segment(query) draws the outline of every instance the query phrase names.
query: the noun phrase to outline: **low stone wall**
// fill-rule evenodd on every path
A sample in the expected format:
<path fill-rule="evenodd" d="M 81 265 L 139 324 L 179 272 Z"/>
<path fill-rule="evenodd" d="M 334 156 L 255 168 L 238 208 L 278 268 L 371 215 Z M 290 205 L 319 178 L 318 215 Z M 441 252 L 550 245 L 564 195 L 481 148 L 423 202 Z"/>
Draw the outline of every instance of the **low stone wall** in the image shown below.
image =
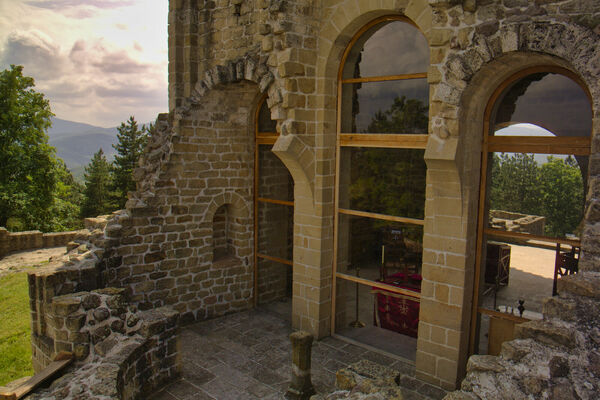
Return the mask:
<path fill-rule="evenodd" d="M 43 233 L 38 231 L 10 232 L 0 226 L 0 258 L 12 252 L 27 250 L 32 249 L 45 248 L 63 246 L 72 241 L 78 239 L 84 239 L 89 232 L 86 230 L 63 232 Z"/>
<path fill-rule="evenodd" d="M 144 398 L 155 389 L 180 374 L 178 337 L 179 313 L 168 306 L 144 311 L 129 302 L 131 288 L 105 287 L 106 269 L 111 268 L 104 256 L 106 246 L 110 244 L 103 231 L 109 218 L 86 219 L 86 242 L 80 245 L 72 244 L 67 254 L 43 267 L 32 271 L 28 274 L 32 328 L 32 358 L 34 369 L 37 373 L 48 365 L 58 352 L 71 351 L 75 356 L 75 362 L 64 377 L 55 381 L 49 388 L 39 390 L 27 398 L 33 399 L 66 399 L 83 398 L 106 399 L 135 399 Z"/>
<path fill-rule="evenodd" d="M 181 367 L 178 338 L 178 313 L 167 307 L 141 312 L 131 308 L 125 308 L 121 291 L 114 289 L 104 289 L 99 291 L 80 293 L 55 298 L 56 324 L 63 327 L 55 332 L 82 342 L 71 343 L 78 360 L 85 356 L 84 361 L 75 363 L 63 377 L 52 384 L 49 388 L 38 390 L 26 399 L 33 400 L 55 400 L 84 398 L 126 400 L 145 398 L 157 388 L 180 375 Z"/>
<path fill-rule="evenodd" d="M 542 216 L 523 214 L 500 210 L 490 210 L 490 226 L 496 229 L 500 229 L 509 231 L 539 235 L 543 235 L 544 233 L 546 218 Z"/>

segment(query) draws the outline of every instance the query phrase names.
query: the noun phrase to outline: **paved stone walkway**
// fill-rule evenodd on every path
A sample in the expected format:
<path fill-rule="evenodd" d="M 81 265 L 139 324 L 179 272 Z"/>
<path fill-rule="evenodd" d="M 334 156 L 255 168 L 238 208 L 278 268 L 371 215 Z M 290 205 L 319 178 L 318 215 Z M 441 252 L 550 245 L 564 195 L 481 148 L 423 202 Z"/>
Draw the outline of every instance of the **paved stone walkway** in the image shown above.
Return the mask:
<path fill-rule="evenodd" d="M 199 323 L 186 327 L 181 333 L 183 371 L 181 379 L 169 385 L 150 400 L 259 399 L 282 399 L 289 385 L 291 374 L 291 344 L 288 336 L 292 332 L 289 322 L 269 311 L 256 309 Z M 326 394 L 335 390 L 335 371 L 363 358 L 397 369 L 402 372 L 401 385 L 406 388 L 405 398 L 417 400 L 440 399 L 446 394 L 442 390 L 415 379 L 412 365 L 334 338 L 327 338 L 313 343 L 312 362 L 312 380 L 318 394 Z"/>

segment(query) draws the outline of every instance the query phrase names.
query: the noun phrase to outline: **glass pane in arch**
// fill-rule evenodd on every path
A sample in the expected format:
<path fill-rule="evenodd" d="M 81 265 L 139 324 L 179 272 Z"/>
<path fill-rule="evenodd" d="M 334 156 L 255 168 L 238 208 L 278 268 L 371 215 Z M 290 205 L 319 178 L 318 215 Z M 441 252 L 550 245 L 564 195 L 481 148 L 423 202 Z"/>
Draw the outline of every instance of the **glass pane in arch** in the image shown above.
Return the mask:
<path fill-rule="evenodd" d="M 258 150 L 258 164 L 259 168 L 258 173 L 258 182 L 257 193 L 259 198 L 266 198 L 285 201 L 293 201 L 294 189 L 293 180 L 288 170 L 278 157 L 271 151 L 271 145 L 259 145 Z"/>
<path fill-rule="evenodd" d="M 358 39 L 349 53 L 342 74 L 342 79 L 417 73 L 426 72 L 429 65 L 429 49 L 426 39 L 418 29 L 406 21 L 393 21 L 380 23 L 369 29 Z"/>
<path fill-rule="evenodd" d="M 266 99 L 262 104 L 259 110 L 257 123 L 258 129 L 258 133 L 276 133 L 276 121 L 272 120 L 271 117 L 270 110 L 267 104 Z"/>
<path fill-rule="evenodd" d="M 341 149 L 340 156 L 339 197 L 339 207 L 349 209 L 373 213 L 417 219 L 424 219 L 424 214 L 426 179 L 426 165 L 424 159 L 424 150 L 420 149 L 359 148 L 355 147 L 346 147 Z"/>
<path fill-rule="evenodd" d="M 488 200 L 488 227 L 496 230 L 556 238 L 578 239 L 581 235 L 587 176 L 588 156 L 580 156 L 521 153 L 491 153 L 490 158 Z"/>
<path fill-rule="evenodd" d="M 570 78 L 560 74 L 543 72 L 529 75 L 512 84 L 501 96 L 497 105 L 490 135 L 494 135 L 498 129 L 510 126 L 520 125 L 525 123 L 539 126 L 559 137 L 581 137 L 590 136 L 592 119 L 592 113 L 588 97 L 582 88 Z M 520 135 L 525 136 L 545 136 L 536 133 L 532 130 L 522 129 Z"/>
<path fill-rule="evenodd" d="M 409 134 L 426 134 L 428 129 L 429 103 L 429 86 L 426 79 L 410 79 L 404 80 L 347 84 L 343 84 L 342 93 L 341 116 L 341 133 L 386 133 Z"/>

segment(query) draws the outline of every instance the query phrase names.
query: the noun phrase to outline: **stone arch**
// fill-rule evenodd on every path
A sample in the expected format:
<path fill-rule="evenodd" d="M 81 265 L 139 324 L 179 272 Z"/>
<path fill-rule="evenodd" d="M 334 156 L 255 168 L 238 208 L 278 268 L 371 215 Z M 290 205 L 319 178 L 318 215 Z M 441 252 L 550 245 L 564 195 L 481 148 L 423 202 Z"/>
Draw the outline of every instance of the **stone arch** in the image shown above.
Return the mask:
<path fill-rule="evenodd" d="M 247 203 L 241 195 L 235 192 L 227 191 L 214 197 L 209 204 L 207 208 L 203 219 L 203 223 L 209 223 L 213 220 L 215 213 L 219 207 L 227 204 L 231 205 L 234 217 L 241 218 L 251 218 L 251 214 L 250 209 Z"/>
<path fill-rule="evenodd" d="M 469 335 L 471 305 L 473 297 L 474 274 L 477 231 L 477 222 L 481 157 L 481 137 L 483 129 L 485 108 L 494 91 L 513 74 L 530 67 L 545 66 L 561 67 L 579 76 L 590 92 L 594 113 L 598 113 L 598 101 L 600 70 L 592 60 L 600 58 L 600 50 L 596 47 L 597 36 L 581 27 L 558 24 L 530 24 L 503 26 L 490 36 L 475 33 L 468 47 L 460 50 L 450 49 L 440 68 L 443 78 L 433 84 L 431 100 L 435 110 L 426 156 L 430 175 L 436 179 L 430 182 L 432 219 L 436 220 L 446 207 L 442 202 L 455 202 L 457 210 L 455 216 L 461 227 L 458 241 L 453 241 L 451 246 L 439 246 L 436 257 L 448 251 L 464 254 L 464 258 L 450 260 L 446 254 L 445 262 L 437 262 L 445 268 L 455 268 L 458 276 L 457 284 L 462 287 L 462 295 L 453 301 L 461 308 L 459 367 L 459 377 L 464 373 Z M 581 269 L 592 268 L 592 260 L 600 260 L 600 255 L 589 249 L 599 249 L 600 237 L 592 227 L 600 218 L 588 215 L 598 202 L 594 195 L 599 189 L 594 187 L 596 180 L 597 160 L 592 143 L 592 154 L 590 158 L 590 185 L 586 209 L 586 229 L 582 243 Z M 597 137 L 600 125 L 596 119 L 593 124 L 592 135 Z M 434 228 L 434 234 L 442 234 L 439 228 Z"/>
<path fill-rule="evenodd" d="M 319 55 L 316 66 L 316 76 L 323 80 L 322 84 L 317 87 L 318 97 L 318 108 L 323 110 L 318 116 L 316 143 L 317 148 L 331 148 L 335 146 L 336 121 L 337 75 L 342 55 L 350 41 L 359 29 L 374 19 L 387 15 L 403 15 L 413 21 L 429 41 L 429 36 L 432 23 L 432 12 L 427 0 L 386 0 L 376 4 L 367 2 L 358 4 L 352 0 L 346 0 L 331 8 L 330 12 L 335 18 L 330 19 L 321 30 L 318 40 Z"/>
<path fill-rule="evenodd" d="M 213 262 L 218 258 L 217 245 L 215 242 L 217 235 L 215 223 L 219 211 L 223 211 L 225 220 L 221 222 L 225 231 L 218 233 L 223 237 L 219 238 L 227 243 L 220 243 L 225 246 L 221 255 L 228 255 L 240 258 L 247 255 L 243 252 L 237 250 L 246 249 L 250 246 L 252 236 L 247 234 L 252 230 L 248 227 L 252 225 L 252 216 L 250 212 L 250 208 L 242 196 L 234 192 L 225 192 L 214 197 L 208 207 L 205 215 L 204 224 L 212 228 L 212 241 L 211 245 L 213 250 Z"/>
<path fill-rule="evenodd" d="M 504 26 L 491 36 L 486 37 L 481 34 L 474 34 L 472 48 L 448 56 L 444 65 L 446 83 L 436 85 L 434 98 L 443 102 L 450 108 L 457 107 L 457 123 L 446 121 L 440 123 L 443 131 L 437 131 L 435 138 L 449 155 L 447 159 L 451 160 L 461 179 L 462 209 L 467 222 L 468 237 L 476 235 L 476 216 L 478 203 L 481 138 L 484 120 L 484 111 L 489 99 L 498 86 L 516 72 L 530 67 L 543 66 L 562 67 L 579 77 L 589 94 L 594 115 L 600 110 L 600 50 L 597 45 L 598 35 L 580 26 L 555 23 L 528 23 L 530 24 Z M 590 183 L 587 198 L 585 224 L 586 233 L 583 238 L 581 268 L 586 269 L 598 264 L 591 261 L 600 259 L 600 248 L 600 236 L 590 227 L 600 221 L 591 211 L 600 204 L 595 195 L 599 190 L 595 186 L 594 171 L 599 167 L 593 143 L 590 159 Z M 597 138 L 600 131 L 600 123 L 595 118 L 592 128 L 592 138 Z M 467 263 L 474 266 L 473 257 Z"/>

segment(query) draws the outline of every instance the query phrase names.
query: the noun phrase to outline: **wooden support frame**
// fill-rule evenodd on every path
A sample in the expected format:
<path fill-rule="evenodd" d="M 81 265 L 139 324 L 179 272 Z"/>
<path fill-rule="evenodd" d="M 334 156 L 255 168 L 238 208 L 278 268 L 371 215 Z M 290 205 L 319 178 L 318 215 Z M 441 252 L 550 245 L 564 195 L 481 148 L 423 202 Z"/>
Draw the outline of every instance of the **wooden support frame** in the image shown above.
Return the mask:
<path fill-rule="evenodd" d="M 573 246 L 580 246 L 580 240 L 535 235 L 491 229 L 486 226 L 487 212 L 487 191 L 488 158 L 491 153 L 498 152 L 573 155 L 585 156 L 590 155 L 591 137 L 546 137 L 522 136 L 495 136 L 491 135 L 493 113 L 497 102 L 505 92 L 514 83 L 532 74 L 539 73 L 552 73 L 564 75 L 577 83 L 583 90 L 591 104 L 592 98 L 583 81 L 575 74 L 561 67 L 553 66 L 538 66 L 524 69 L 514 74 L 497 87 L 485 107 L 482 137 L 481 170 L 479 198 L 474 283 L 469 342 L 469 353 L 474 354 L 478 339 L 478 314 L 485 314 L 499 318 L 511 319 L 509 315 L 480 307 L 479 302 L 480 282 L 482 274 L 481 270 L 485 264 L 483 258 L 485 254 L 483 248 L 488 236 L 510 239 L 534 240 L 552 244 L 567 244 Z M 513 316 L 513 322 L 524 322 L 528 319 Z"/>
<path fill-rule="evenodd" d="M 338 72 L 337 99 L 337 118 L 336 153 L 334 203 L 334 225 L 332 274 L 334 278 L 332 289 L 331 334 L 335 336 L 336 318 L 336 280 L 341 279 L 386 290 L 400 295 L 404 295 L 419 299 L 420 294 L 381 283 L 337 272 L 339 236 L 339 225 L 340 215 L 351 215 L 379 220 L 424 226 L 424 221 L 418 219 L 352 210 L 339 207 L 340 195 L 339 181 L 340 171 L 340 154 L 342 148 L 353 147 L 370 147 L 396 149 L 425 149 L 427 145 L 428 135 L 412 134 L 381 134 L 349 133 L 341 132 L 342 120 L 342 88 L 344 84 L 379 82 L 396 81 L 427 78 L 426 72 L 354 78 L 343 78 L 343 70 L 351 50 L 364 33 L 375 27 L 393 21 L 401 21 L 409 24 L 418 29 L 412 21 L 403 16 L 392 15 L 377 18 L 361 28 L 352 38 L 343 53 Z"/>
<path fill-rule="evenodd" d="M 274 145 L 280 133 L 275 132 L 264 132 L 260 131 L 259 123 L 259 114 L 262 107 L 266 104 L 267 93 L 258 102 L 254 115 L 255 119 L 254 130 L 255 143 L 254 156 L 254 191 L 253 195 L 254 229 L 254 269 L 253 274 L 254 280 L 253 303 L 255 308 L 258 304 L 258 279 L 259 275 L 258 268 L 258 263 L 259 259 L 264 259 L 276 262 L 284 265 L 293 266 L 293 260 L 289 260 L 260 253 L 258 250 L 259 230 L 258 221 L 258 213 L 259 203 L 273 204 L 294 207 L 294 201 L 282 200 L 270 198 L 259 197 L 260 161 L 260 154 L 259 147 L 262 145 Z"/>

